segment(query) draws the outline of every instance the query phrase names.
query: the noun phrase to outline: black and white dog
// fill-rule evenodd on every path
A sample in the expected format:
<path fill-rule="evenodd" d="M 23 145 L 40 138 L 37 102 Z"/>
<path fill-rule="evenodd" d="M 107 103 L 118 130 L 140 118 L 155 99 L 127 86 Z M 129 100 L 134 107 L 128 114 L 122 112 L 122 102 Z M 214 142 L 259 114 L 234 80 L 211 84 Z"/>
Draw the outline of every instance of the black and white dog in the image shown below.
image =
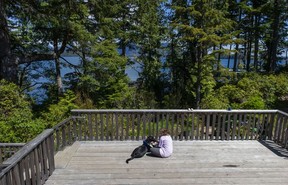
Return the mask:
<path fill-rule="evenodd" d="M 146 140 L 144 140 L 142 145 L 137 147 L 137 148 L 134 149 L 131 155 L 131 158 L 127 159 L 126 161 L 127 165 L 131 159 L 132 160 L 135 158 L 140 158 L 144 156 L 150 149 L 151 148 L 158 144 L 158 141 L 152 136 L 148 136 Z"/>

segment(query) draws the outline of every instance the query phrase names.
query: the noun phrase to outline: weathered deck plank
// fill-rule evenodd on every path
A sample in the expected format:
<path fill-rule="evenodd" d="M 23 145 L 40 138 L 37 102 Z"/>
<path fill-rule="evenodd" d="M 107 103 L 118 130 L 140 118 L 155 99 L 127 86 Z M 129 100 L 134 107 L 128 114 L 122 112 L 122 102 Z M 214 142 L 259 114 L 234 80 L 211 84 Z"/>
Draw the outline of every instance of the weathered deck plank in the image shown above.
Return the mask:
<path fill-rule="evenodd" d="M 58 184 L 59 185 L 70 185 L 127 184 L 223 184 L 264 185 L 275 184 L 280 185 L 288 184 L 288 155 L 277 155 L 257 141 L 174 141 L 174 152 L 172 157 L 164 159 L 146 156 L 140 159 L 135 159 L 126 164 L 125 162 L 134 148 L 142 143 L 138 141 L 95 141 L 91 142 L 76 142 L 70 147 L 61 152 L 56 155 L 56 169 L 53 174 L 46 183 L 46 185 Z"/>

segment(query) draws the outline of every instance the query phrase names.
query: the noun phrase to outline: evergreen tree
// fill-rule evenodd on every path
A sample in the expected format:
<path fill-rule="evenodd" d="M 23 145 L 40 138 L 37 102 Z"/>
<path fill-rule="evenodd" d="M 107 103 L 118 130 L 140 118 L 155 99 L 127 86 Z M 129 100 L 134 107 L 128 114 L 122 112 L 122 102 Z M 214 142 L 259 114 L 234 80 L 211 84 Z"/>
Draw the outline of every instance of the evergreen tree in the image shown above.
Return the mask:
<path fill-rule="evenodd" d="M 85 42 L 80 43 L 80 51 L 82 54 L 82 69 L 80 73 L 79 78 L 74 85 L 74 88 L 79 92 L 81 99 L 85 100 L 85 97 L 93 101 L 94 106 L 98 108 L 123 108 L 125 99 L 127 98 L 129 89 L 128 86 L 128 78 L 125 71 L 127 60 L 124 56 L 120 56 L 117 50 L 117 42 L 115 32 L 115 26 L 113 22 L 116 10 L 114 8 L 116 1 L 106 1 L 100 4 L 98 0 L 90 1 L 87 5 L 89 11 L 89 15 L 92 19 L 85 25 L 90 34 L 88 34 L 90 39 Z"/>
<path fill-rule="evenodd" d="M 0 26 L 1 24 L 0 31 L 0 80 L 5 79 L 11 82 L 17 83 L 17 58 L 13 55 L 12 50 L 11 41 L 11 37 L 9 33 L 9 29 L 8 24 L 6 10 L 8 6 L 6 1 L 2 0 L 0 0 Z"/>
<path fill-rule="evenodd" d="M 241 52 L 242 56 L 242 59 L 245 66 L 246 71 L 249 72 L 251 67 L 257 71 L 258 69 L 259 71 L 259 62 L 258 60 L 259 50 L 261 46 L 260 44 L 261 38 L 265 37 L 265 35 L 263 35 L 264 31 L 263 26 L 263 14 L 263 8 L 265 5 L 266 1 L 243 1 L 239 3 L 239 8 L 241 9 L 241 13 L 240 20 L 241 24 L 238 24 L 240 29 L 242 33 L 241 35 L 245 41 L 242 45 L 243 45 L 242 49 L 238 49 L 238 52 Z M 251 65 L 252 61 L 253 58 L 254 65 Z"/>
<path fill-rule="evenodd" d="M 138 18 L 137 21 L 136 33 L 137 39 L 135 42 L 138 56 L 137 55 L 136 61 L 141 67 L 141 71 L 139 75 L 139 79 L 137 81 L 141 92 L 143 90 L 151 93 L 155 96 L 155 100 L 161 104 L 163 100 L 164 95 L 163 76 L 164 74 L 162 69 L 163 65 L 161 59 L 163 52 L 162 47 L 163 49 L 165 42 L 162 46 L 160 41 L 164 38 L 160 36 L 164 33 L 163 25 L 161 25 L 160 5 L 161 1 L 149 0 L 143 0 L 138 2 L 138 9 L 136 13 Z"/>
<path fill-rule="evenodd" d="M 264 41 L 267 49 L 265 53 L 265 57 L 266 63 L 265 67 L 268 72 L 273 72 L 276 70 L 278 59 L 279 54 L 281 54 L 281 50 L 286 38 L 286 43 L 287 41 L 287 9 L 288 11 L 287 1 L 283 0 L 274 0 L 272 1 L 268 1 L 263 9 L 263 12 L 265 12 L 265 17 L 267 18 L 265 22 L 265 34 Z"/>
<path fill-rule="evenodd" d="M 77 86 L 77 91 L 81 92 L 82 96 L 88 95 L 89 98 L 93 100 L 94 104 L 97 108 L 122 108 L 125 99 L 127 94 L 128 88 L 128 78 L 125 73 L 126 60 L 124 57 L 120 56 L 116 49 L 116 44 L 113 44 L 111 40 L 104 40 L 93 47 L 91 53 L 91 60 L 87 65 L 86 73 L 80 76 L 80 80 Z"/>
<path fill-rule="evenodd" d="M 172 24 L 181 36 L 180 38 L 187 44 L 183 49 L 184 53 L 183 60 L 189 61 L 189 67 L 185 66 L 187 71 L 186 75 L 189 81 L 185 86 L 190 95 L 195 97 L 195 107 L 199 108 L 201 98 L 201 94 L 206 94 L 212 91 L 214 85 L 212 73 L 213 66 L 216 62 L 215 56 L 215 52 L 222 52 L 220 51 L 215 51 L 209 52 L 213 46 L 222 44 L 225 45 L 231 43 L 233 38 L 233 34 L 230 34 L 234 23 L 226 17 L 228 4 L 227 1 L 220 1 L 216 2 L 211 0 L 197 0 L 195 1 L 187 1 L 184 3 L 173 7 L 174 8 L 178 17 L 175 18 Z"/>
<path fill-rule="evenodd" d="M 51 0 L 47 1 L 44 1 L 39 4 L 38 10 L 42 16 L 42 18 L 40 21 L 37 16 L 33 18 L 34 29 L 42 39 L 41 41 L 48 44 L 52 46 L 53 57 L 55 64 L 55 79 L 57 86 L 57 93 L 59 97 L 63 92 L 63 85 L 61 73 L 61 63 L 60 59 L 61 55 L 66 51 L 68 45 L 78 41 L 79 32 L 86 30 L 83 24 L 88 18 L 88 11 L 84 3 L 74 0 L 64 1 L 60 1 Z"/>

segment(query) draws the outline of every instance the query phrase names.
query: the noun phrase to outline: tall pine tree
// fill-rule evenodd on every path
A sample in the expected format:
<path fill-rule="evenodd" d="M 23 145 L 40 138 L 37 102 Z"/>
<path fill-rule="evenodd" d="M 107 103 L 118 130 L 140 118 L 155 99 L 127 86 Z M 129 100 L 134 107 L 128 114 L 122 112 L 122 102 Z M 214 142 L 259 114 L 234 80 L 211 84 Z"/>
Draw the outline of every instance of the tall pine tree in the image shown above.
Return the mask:
<path fill-rule="evenodd" d="M 195 108 L 199 108 L 201 99 L 201 95 L 211 92 L 214 86 L 212 72 L 213 66 L 217 61 L 215 58 L 215 52 L 222 52 L 218 50 L 212 50 L 213 46 L 217 46 L 221 44 L 226 45 L 233 42 L 233 35 L 231 33 L 233 26 L 233 22 L 227 18 L 227 10 L 228 6 L 227 1 L 199 0 L 191 1 L 182 2 L 181 4 L 177 3 L 173 8 L 177 17 L 175 17 L 172 23 L 176 33 L 181 36 L 179 37 L 185 44 L 182 50 L 183 52 L 183 56 L 182 60 L 186 60 L 187 66 L 184 67 L 186 71 L 187 83 L 184 90 L 191 95 L 189 96 L 195 98 Z"/>

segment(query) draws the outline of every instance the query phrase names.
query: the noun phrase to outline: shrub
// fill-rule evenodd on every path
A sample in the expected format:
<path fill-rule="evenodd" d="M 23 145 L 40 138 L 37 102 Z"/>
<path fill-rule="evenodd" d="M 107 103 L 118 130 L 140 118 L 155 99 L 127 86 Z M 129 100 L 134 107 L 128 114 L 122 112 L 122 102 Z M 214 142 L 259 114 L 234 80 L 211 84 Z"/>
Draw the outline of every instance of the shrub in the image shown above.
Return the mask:
<path fill-rule="evenodd" d="M 15 84 L 2 80 L 0 82 L 0 100 L 1 98 L 0 105 L 0 142 L 26 142 L 30 140 L 40 133 L 41 133 L 45 126 L 45 124 L 41 120 L 33 119 L 33 116 L 29 101 L 27 101 L 25 95 L 21 94 L 19 89 Z"/>

